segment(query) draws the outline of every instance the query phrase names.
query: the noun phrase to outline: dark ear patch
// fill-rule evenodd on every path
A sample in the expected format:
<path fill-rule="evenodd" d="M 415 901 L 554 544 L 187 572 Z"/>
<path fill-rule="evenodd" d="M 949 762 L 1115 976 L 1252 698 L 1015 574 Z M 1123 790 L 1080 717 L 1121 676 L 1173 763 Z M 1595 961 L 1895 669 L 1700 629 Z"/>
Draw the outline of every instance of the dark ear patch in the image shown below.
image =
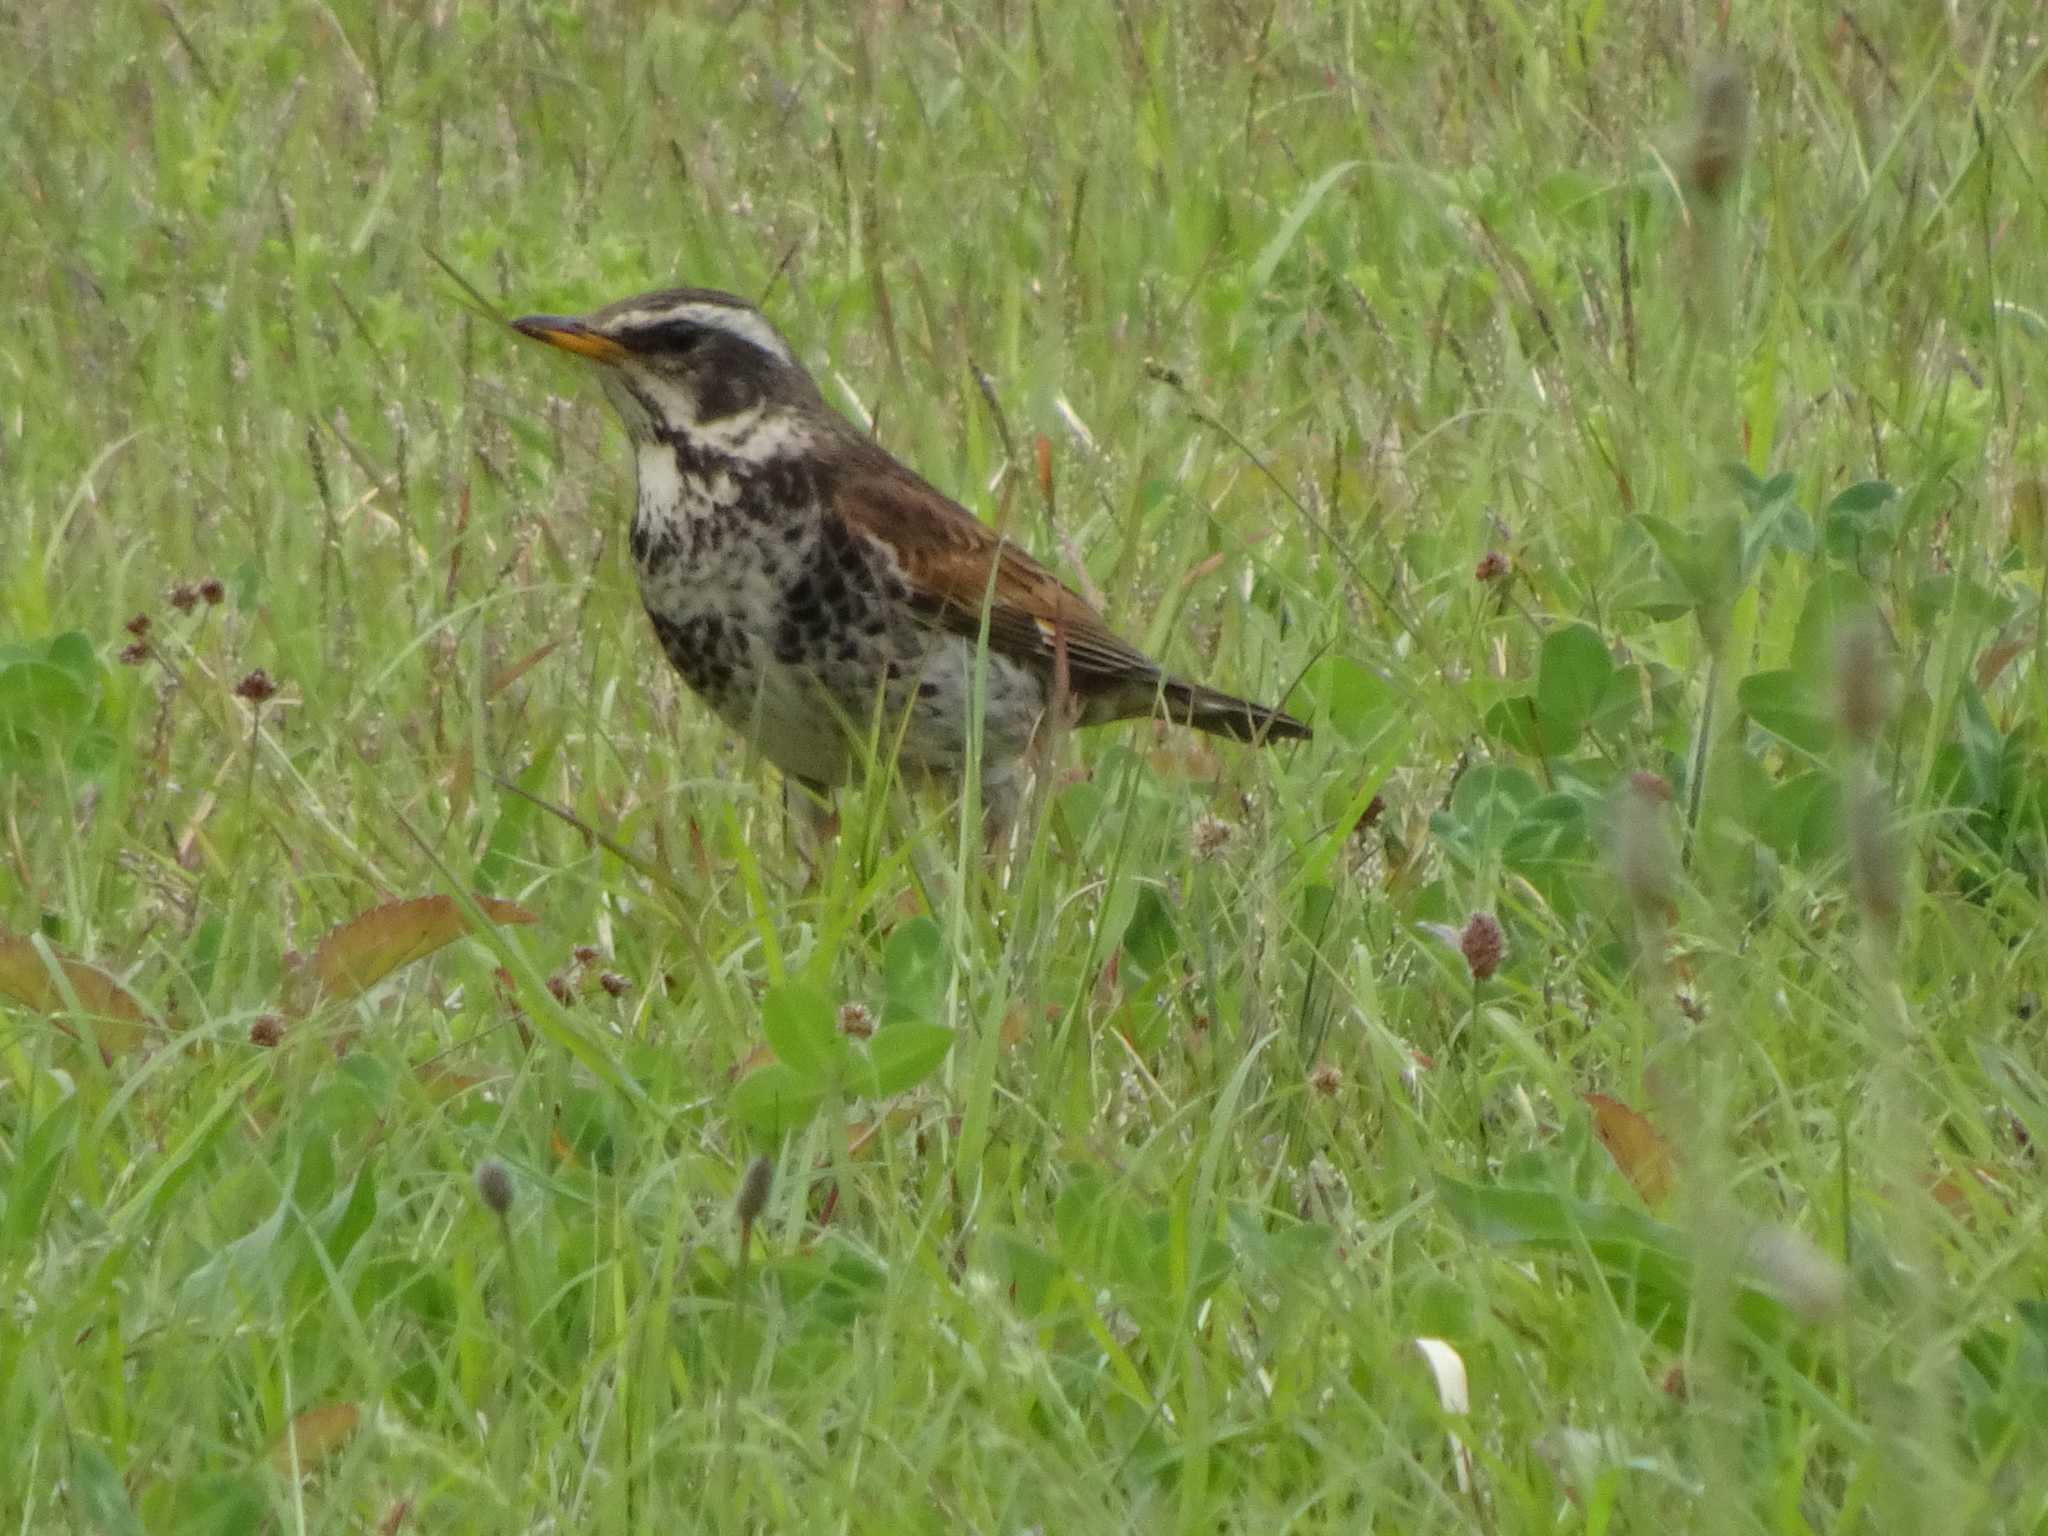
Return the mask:
<path fill-rule="evenodd" d="M 705 366 L 695 372 L 694 381 L 699 412 L 705 420 L 718 420 L 751 408 L 768 394 L 767 370 L 772 366 L 771 360 L 753 345 L 737 338 L 720 336 L 715 351 L 704 355 Z"/>

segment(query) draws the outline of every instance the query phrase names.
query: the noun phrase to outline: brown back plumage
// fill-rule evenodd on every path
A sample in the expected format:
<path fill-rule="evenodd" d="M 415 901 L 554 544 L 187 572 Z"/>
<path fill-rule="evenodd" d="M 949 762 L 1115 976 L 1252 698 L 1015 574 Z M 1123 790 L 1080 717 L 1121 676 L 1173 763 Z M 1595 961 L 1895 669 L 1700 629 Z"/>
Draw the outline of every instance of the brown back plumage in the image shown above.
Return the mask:
<path fill-rule="evenodd" d="M 1161 700 L 1172 720 L 1240 740 L 1307 739 L 1311 729 L 1284 712 L 1166 675 L 1157 663 L 1112 631 L 1090 603 L 1015 545 L 850 426 L 845 434 L 848 462 L 834 485 L 832 508 L 849 526 L 887 545 L 903 565 L 916 603 L 940 625 L 971 639 L 980 636 L 985 611 L 990 651 L 1050 673 L 1058 667 L 1063 649 L 1068 680 L 1085 720 L 1095 723 L 1150 714 Z"/>

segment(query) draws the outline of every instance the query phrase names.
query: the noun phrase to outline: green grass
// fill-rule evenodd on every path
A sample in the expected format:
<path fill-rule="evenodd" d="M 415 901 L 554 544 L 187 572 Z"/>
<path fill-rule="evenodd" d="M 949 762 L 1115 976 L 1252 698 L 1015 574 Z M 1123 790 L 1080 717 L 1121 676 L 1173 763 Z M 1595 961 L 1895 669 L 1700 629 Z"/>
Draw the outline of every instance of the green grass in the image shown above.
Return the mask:
<path fill-rule="evenodd" d="M 83 6 L 24 0 L 0 29 L 0 930 L 0 1522 L 20 1530 L 1323 1530 L 2030 1531 L 2048 1529 L 2048 1243 L 2042 1239 L 2044 799 L 2048 56 L 2031 6 L 1210 5 L 493 3 Z M 832 861 L 805 887 L 773 779 L 681 692 L 645 631 L 623 549 L 628 457 L 589 380 L 474 314 L 430 251 L 509 314 L 695 281 L 752 293 L 887 445 L 1050 560 L 1175 668 L 1309 716 L 1315 742 L 1261 753 L 1127 728 L 1069 738 L 1006 881 L 943 803 L 855 792 Z M 475 892 L 524 905 L 353 997 L 316 999 L 321 935 L 388 899 Z M 1599 1144 L 1586 1091 L 1643 1111 L 1676 1152 L 1676 1192 L 1653 1213 Z M 1691 81 L 1724 48 L 1751 89 L 1745 174 L 1717 191 L 1711 150 L 1730 110 Z M 1447 1340 L 1469 1370 L 1470 1412 L 1443 1410 L 1417 1337 Z M 1506 963 L 1475 981 L 1454 942 L 1473 911 L 1499 915 Z M 777 1169 L 742 1272 L 734 1194 L 759 1153 Z M 909 1088 L 878 1103 L 861 1076 L 895 1029 Z M 1837 717 L 1877 670 L 1893 682 L 1864 738 Z M 119 1007 L 69 955 L 126 983 L 141 1031 L 88 1016 Z M 472 1183 L 488 1158 L 512 1173 L 503 1230 Z M 866 1047 L 836 1029 L 850 1000 L 882 1020 Z M 1878 657 L 1837 637 L 1875 612 Z M 513 780 L 633 856 L 504 789 Z"/>

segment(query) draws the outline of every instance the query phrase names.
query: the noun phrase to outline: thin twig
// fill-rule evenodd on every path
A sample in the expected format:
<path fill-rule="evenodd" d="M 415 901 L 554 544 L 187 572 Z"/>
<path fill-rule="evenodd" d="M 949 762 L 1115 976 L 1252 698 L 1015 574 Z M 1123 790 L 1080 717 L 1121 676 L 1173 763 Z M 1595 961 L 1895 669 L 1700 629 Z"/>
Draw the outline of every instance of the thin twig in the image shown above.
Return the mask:
<path fill-rule="evenodd" d="M 509 326 L 511 320 L 486 298 L 448 262 L 423 241 L 420 246 L 425 255 L 453 281 L 470 302 L 466 306 L 495 325 L 502 327 Z"/>
<path fill-rule="evenodd" d="M 659 886 L 679 901 L 689 903 L 692 899 L 667 874 L 580 818 L 566 807 L 534 794 L 513 781 L 491 770 L 486 770 L 487 776 L 502 789 L 555 816 L 612 854 L 651 882 Z"/>
<path fill-rule="evenodd" d="M 210 66 L 173 6 L 166 0 L 158 0 L 158 9 L 170 26 L 207 92 L 218 100 L 223 94 L 222 89 Z"/>

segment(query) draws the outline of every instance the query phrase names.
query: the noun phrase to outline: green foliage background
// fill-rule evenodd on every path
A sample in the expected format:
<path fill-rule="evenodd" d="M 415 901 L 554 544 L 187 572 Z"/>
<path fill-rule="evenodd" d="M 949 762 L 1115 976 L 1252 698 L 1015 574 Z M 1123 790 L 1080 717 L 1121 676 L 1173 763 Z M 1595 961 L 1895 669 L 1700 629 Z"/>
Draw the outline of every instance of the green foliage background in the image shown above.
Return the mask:
<path fill-rule="evenodd" d="M 2040 1530 L 2048 1519 L 2048 1249 L 2041 1232 L 2042 580 L 2048 53 L 2029 5 L 1042 3 L 655 6 L 621 1 L 20 4 L 0 22 L 0 925 L 0 1496 L 23 1530 L 1324 1529 Z M 862 789 L 815 884 L 787 849 L 773 780 L 681 693 L 646 634 L 621 546 L 630 470 L 589 381 L 478 315 L 447 268 L 505 312 L 571 308 L 682 280 L 757 294 L 840 402 L 901 455 L 1103 597 L 1112 622 L 1183 670 L 1305 713 L 1316 741 L 1260 754 L 1129 728 L 1065 743 L 1016 867 L 1000 878 L 948 806 Z M 479 891 L 529 907 L 358 997 L 317 999 L 301 961 L 335 925 L 389 898 Z M 1588 1090 L 1641 1108 L 1675 1150 L 1678 1192 L 1653 1216 L 1596 1138 Z M 124 1043 L 41 983 L 86 958 L 133 992 L 149 1048 Z M 757 1153 L 779 1170 L 742 1274 L 731 1195 Z M 1470 1412 L 1444 1409 L 1415 1338 L 1448 1340 L 1470 1372 Z M 1455 945 L 1471 912 L 1499 914 L 1507 961 L 1478 981 Z M 486 1156 L 514 1170 L 503 1230 L 470 1186 Z M 1838 723 L 1855 688 L 1883 693 L 1874 735 Z"/>

